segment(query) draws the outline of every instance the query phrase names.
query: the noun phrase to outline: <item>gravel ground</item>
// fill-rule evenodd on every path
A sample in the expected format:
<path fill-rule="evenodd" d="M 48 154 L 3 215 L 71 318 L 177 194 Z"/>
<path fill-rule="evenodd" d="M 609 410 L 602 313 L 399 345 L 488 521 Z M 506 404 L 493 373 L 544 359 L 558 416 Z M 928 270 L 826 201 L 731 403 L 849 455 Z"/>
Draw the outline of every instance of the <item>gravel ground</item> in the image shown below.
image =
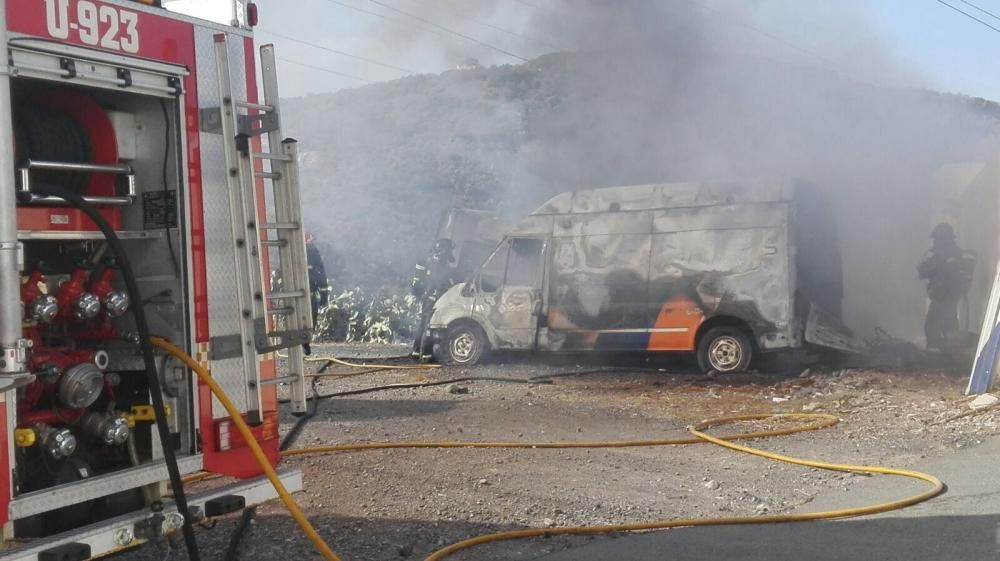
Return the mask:
<path fill-rule="evenodd" d="M 643 439 L 684 436 L 686 426 L 704 418 L 755 413 L 809 411 L 835 413 L 843 422 L 830 429 L 758 442 L 757 446 L 781 453 L 841 462 L 889 464 L 902 467 L 978 443 L 1000 431 L 1000 407 L 973 413 L 962 394 L 964 375 L 944 372 L 840 371 L 783 375 L 754 374 L 717 378 L 653 368 L 612 368 L 564 360 L 537 365 L 523 362 L 495 363 L 475 368 L 395 371 L 321 380 L 320 394 L 386 384 L 428 382 L 468 376 L 489 376 L 524 379 L 551 376 L 551 383 L 466 382 L 419 389 L 398 389 L 321 401 L 318 416 L 304 428 L 296 447 L 335 443 L 419 440 L 493 440 L 548 441 Z M 526 527 L 604 524 L 698 516 L 723 516 L 786 512 L 805 506 L 819 494 L 845 490 L 865 476 L 818 471 L 766 461 L 707 445 L 646 448 L 557 450 L 505 449 L 387 450 L 294 458 L 286 462 L 304 469 L 306 490 L 297 498 L 316 526 L 345 561 L 419 559 L 449 543 L 482 533 Z M 262 506 L 243 542 L 241 560 L 319 559 L 278 502 Z M 596 538 L 550 538 L 485 546 L 453 557 L 457 560 L 525 561 Z M 220 559 L 237 519 L 229 517 L 198 536 L 206 559 Z M 405 347 L 338 347 L 317 348 L 318 353 L 345 357 L 405 354 Z M 150 547 L 119 557 L 124 560 L 183 558 L 183 553 Z M 296 419 L 288 415 L 283 428 L 289 429 Z M 328 373 L 354 372 L 338 367 Z"/>

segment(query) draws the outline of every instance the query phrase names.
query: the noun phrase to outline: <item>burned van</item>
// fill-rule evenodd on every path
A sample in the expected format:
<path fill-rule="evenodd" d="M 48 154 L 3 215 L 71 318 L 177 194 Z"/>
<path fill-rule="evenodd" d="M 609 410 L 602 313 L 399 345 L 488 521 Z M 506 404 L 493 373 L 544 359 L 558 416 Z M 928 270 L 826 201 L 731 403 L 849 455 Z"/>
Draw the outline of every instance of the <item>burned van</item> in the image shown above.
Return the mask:
<path fill-rule="evenodd" d="M 438 300 L 428 329 L 442 363 L 474 364 L 492 350 L 695 352 L 701 369 L 728 372 L 745 370 L 760 353 L 812 345 L 856 352 L 859 348 L 841 324 L 842 272 L 834 225 L 817 190 L 805 183 L 790 180 L 731 183 L 688 183 L 623 186 L 559 194 L 524 219 L 497 246 L 468 282 L 455 286 Z"/>

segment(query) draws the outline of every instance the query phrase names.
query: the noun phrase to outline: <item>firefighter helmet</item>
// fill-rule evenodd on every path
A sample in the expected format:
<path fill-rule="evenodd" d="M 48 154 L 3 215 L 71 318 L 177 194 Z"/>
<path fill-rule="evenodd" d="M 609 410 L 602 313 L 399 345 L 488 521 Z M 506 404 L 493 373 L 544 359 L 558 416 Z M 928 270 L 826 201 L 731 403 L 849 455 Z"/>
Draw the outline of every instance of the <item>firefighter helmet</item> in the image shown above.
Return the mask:
<path fill-rule="evenodd" d="M 954 240 L 955 238 L 954 228 L 948 223 L 940 223 L 931 231 L 931 238 L 936 240 L 940 239 L 942 240 L 949 239 Z"/>

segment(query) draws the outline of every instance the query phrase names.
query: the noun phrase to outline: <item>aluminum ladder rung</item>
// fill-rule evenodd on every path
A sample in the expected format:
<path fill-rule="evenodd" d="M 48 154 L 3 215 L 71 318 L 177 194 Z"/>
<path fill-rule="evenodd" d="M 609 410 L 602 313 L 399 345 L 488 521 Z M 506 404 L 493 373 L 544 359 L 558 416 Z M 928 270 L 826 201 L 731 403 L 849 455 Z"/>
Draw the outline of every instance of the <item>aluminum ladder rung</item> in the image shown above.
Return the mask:
<path fill-rule="evenodd" d="M 272 223 L 264 223 L 259 226 L 263 230 L 297 230 L 301 228 L 300 224 L 297 222 L 276 222 Z"/>
<path fill-rule="evenodd" d="M 287 240 L 283 240 L 279 239 L 275 240 L 268 239 L 266 240 L 261 240 L 260 243 L 262 246 L 271 247 L 286 247 L 288 244 Z"/>
<path fill-rule="evenodd" d="M 272 385 L 276 385 L 286 383 L 292 383 L 299 380 L 299 374 L 291 374 L 289 375 L 281 376 L 269 379 L 261 380 L 260 384 L 265 386 Z"/>
<path fill-rule="evenodd" d="M 256 172 L 253 174 L 257 177 L 267 179 L 282 179 L 282 174 L 278 172 Z"/>
<path fill-rule="evenodd" d="M 278 308 L 270 308 L 265 311 L 270 315 L 289 315 L 295 313 L 295 309 L 291 307 L 282 307 Z"/>
<path fill-rule="evenodd" d="M 273 300 L 289 298 L 303 298 L 308 296 L 308 291 L 300 290 L 295 290 L 291 291 L 287 291 L 273 292 L 266 294 L 266 299 Z"/>
<path fill-rule="evenodd" d="M 291 161 L 291 157 L 287 154 L 283 154 L 263 152 L 253 152 L 253 158 L 263 160 L 272 160 L 288 162 Z"/>
<path fill-rule="evenodd" d="M 265 104 L 254 103 L 241 100 L 237 100 L 239 101 L 235 101 L 235 105 L 242 108 L 266 112 L 272 112 L 276 110 L 273 106 Z"/>

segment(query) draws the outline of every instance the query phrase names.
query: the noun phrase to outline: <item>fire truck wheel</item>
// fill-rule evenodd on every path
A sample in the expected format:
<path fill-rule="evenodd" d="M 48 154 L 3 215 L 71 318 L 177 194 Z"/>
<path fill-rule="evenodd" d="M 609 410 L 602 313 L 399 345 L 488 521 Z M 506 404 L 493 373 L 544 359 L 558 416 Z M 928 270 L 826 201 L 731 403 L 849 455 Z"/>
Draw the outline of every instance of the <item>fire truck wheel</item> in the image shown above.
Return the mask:
<path fill-rule="evenodd" d="M 440 351 L 443 364 L 453 365 L 470 366 L 479 363 L 488 351 L 489 343 L 484 331 L 477 326 L 462 324 L 450 328 Z"/>
<path fill-rule="evenodd" d="M 749 366 L 753 357 L 753 349 L 751 341 L 745 332 L 737 327 L 723 326 L 711 329 L 702 336 L 698 344 L 697 355 L 699 366 L 703 372 L 715 371 L 722 374 L 745 371 Z"/>

